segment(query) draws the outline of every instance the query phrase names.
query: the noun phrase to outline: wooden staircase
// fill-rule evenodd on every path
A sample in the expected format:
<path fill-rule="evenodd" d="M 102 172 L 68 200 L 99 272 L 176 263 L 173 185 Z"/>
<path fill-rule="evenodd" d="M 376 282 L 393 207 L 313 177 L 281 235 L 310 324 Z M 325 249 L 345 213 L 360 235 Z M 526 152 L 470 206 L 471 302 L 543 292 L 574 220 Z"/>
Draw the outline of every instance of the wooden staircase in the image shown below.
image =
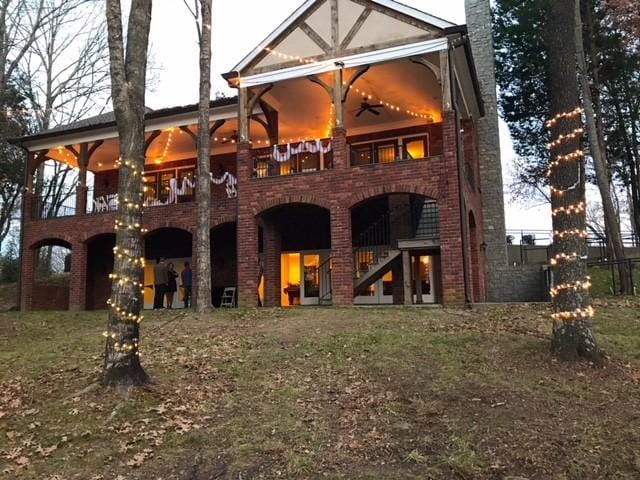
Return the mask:
<path fill-rule="evenodd" d="M 393 262 L 401 256 L 401 251 L 397 249 L 385 249 L 380 252 L 380 254 L 375 256 L 373 261 L 365 266 L 361 265 L 357 270 L 357 275 L 354 281 L 354 296 L 357 296 L 373 283 L 377 281 L 389 271 Z"/>

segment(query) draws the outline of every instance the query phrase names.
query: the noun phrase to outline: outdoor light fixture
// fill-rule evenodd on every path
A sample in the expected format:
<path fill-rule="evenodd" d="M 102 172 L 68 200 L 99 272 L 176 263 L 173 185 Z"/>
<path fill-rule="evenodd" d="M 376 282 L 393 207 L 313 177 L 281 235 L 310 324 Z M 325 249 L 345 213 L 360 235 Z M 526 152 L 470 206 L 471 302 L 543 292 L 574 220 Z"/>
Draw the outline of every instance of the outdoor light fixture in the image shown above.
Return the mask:
<path fill-rule="evenodd" d="M 481 250 L 484 252 L 486 252 L 488 245 L 487 243 L 483 241 L 480 246 Z"/>

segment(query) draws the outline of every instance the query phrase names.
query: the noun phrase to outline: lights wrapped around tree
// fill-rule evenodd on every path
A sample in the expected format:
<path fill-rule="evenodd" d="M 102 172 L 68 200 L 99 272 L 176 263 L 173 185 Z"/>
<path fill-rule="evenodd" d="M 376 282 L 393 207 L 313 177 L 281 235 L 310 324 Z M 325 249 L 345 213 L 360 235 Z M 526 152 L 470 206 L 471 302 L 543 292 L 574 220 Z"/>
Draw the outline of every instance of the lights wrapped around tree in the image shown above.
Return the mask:
<path fill-rule="evenodd" d="M 128 343 L 118 341 L 120 333 L 111 331 L 104 331 L 103 336 L 113 341 L 113 349 L 118 352 L 127 352 L 140 356 L 138 339 L 134 339 L 133 342 Z M 129 263 L 135 270 L 140 270 L 144 269 L 146 262 L 144 258 L 136 255 L 128 249 L 123 249 L 116 246 L 113 250 L 115 256 L 119 261 Z M 106 303 L 113 312 L 125 323 L 140 324 L 144 319 L 143 315 L 132 313 L 129 310 L 109 299 Z M 139 298 L 141 299 L 144 294 L 144 284 L 136 279 L 128 276 L 112 273 L 108 276 L 112 282 L 117 282 L 118 285 L 122 287 L 130 285 L 139 290 Z M 114 226 L 114 230 L 139 230 L 142 235 L 148 231 L 138 222 L 132 223 L 131 224 L 116 219 Z M 121 201 L 118 197 L 118 203 L 124 205 L 128 210 L 132 210 L 141 213 L 144 205 L 129 198 L 125 198 Z M 136 170 L 130 162 L 122 162 L 118 161 L 120 168 L 130 168 L 136 176 Z"/>
<path fill-rule="evenodd" d="M 572 185 L 565 187 L 554 183 L 554 169 L 559 168 L 570 162 L 581 162 L 585 156 L 585 152 L 577 147 L 575 151 L 558 155 L 549 163 L 547 175 L 550 179 L 551 195 L 562 198 L 566 193 L 577 190 L 581 185 L 580 178 L 580 164 L 577 163 L 578 171 L 578 180 Z M 554 299 L 561 295 L 573 292 L 588 292 L 591 287 L 591 277 L 587 277 L 570 282 L 558 284 L 551 288 L 550 295 Z M 591 318 L 595 313 L 593 307 L 588 306 L 567 310 L 557 311 L 551 315 L 554 321 L 567 321 Z M 556 220 L 560 217 L 569 218 L 579 215 L 584 215 L 586 208 L 586 202 L 582 200 L 578 202 L 554 208 L 551 213 Z M 555 268 L 561 268 L 568 264 L 582 260 L 586 260 L 586 256 L 577 251 L 556 253 L 549 262 Z M 587 231 L 583 228 L 575 228 L 575 221 L 574 228 L 567 228 L 554 230 L 554 240 L 575 239 L 577 244 L 587 238 Z M 583 127 L 577 127 L 567 134 L 557 134 L 547 146 L 551 149 L 561 147 L 566 143 L 580 138 L 584 132 Z M 562 120 L 569 120 L 581 117 L 583 111 L 581 107 L 573 110 L 559 113 L 546 123 L 547 128 L 552 129 Z"/>

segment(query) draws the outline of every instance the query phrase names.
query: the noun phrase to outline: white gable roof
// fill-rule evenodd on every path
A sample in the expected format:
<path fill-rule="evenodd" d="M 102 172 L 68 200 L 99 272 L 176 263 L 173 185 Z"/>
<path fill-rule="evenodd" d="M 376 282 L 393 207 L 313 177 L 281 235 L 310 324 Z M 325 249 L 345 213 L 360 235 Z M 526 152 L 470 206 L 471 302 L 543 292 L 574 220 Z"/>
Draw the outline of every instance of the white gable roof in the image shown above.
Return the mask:
<path fill-rule="evenodd" d="M 321 0 L 306 0 L 306 1 L 239 63 L 232 69 L 230 73 L 235 72 L 239 73 L 244 71 L 250 64 L 270 46 L 314 5 Z M 387 8 L 394 11 L 412 18 L 420 22 L 442 30 L 456 26 L 455 24 L 393 0 L 367 0 L 372 4 Z"/>

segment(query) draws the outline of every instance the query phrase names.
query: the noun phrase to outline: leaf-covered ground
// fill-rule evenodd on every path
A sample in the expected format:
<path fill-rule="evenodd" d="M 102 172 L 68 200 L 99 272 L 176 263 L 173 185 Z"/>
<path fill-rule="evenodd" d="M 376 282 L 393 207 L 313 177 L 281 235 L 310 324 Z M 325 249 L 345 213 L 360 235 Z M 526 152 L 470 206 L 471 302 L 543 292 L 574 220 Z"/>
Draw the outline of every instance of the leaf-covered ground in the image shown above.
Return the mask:
<path fill-rule="evenodd" d="M 341 479 L 640 479 L 640 301 L 619 300 L 598 304 L 597 337 L 611 357 L 606 368 L 556 363 L 548 353 L 549 313 L 541 306 L 490 307 L 473 313 L 435 308 L 244 310 L 224 311 L 205 317 L 164 313 L 150 314 L 143 327 L 143 363 L 155 382 L 146 389 L 128 394 L 106 391 L 95 384 L 100 372 L 105 313 L 9 313 L 0 315 L 0 477 L 10 479 L 154 480 Z"/>

